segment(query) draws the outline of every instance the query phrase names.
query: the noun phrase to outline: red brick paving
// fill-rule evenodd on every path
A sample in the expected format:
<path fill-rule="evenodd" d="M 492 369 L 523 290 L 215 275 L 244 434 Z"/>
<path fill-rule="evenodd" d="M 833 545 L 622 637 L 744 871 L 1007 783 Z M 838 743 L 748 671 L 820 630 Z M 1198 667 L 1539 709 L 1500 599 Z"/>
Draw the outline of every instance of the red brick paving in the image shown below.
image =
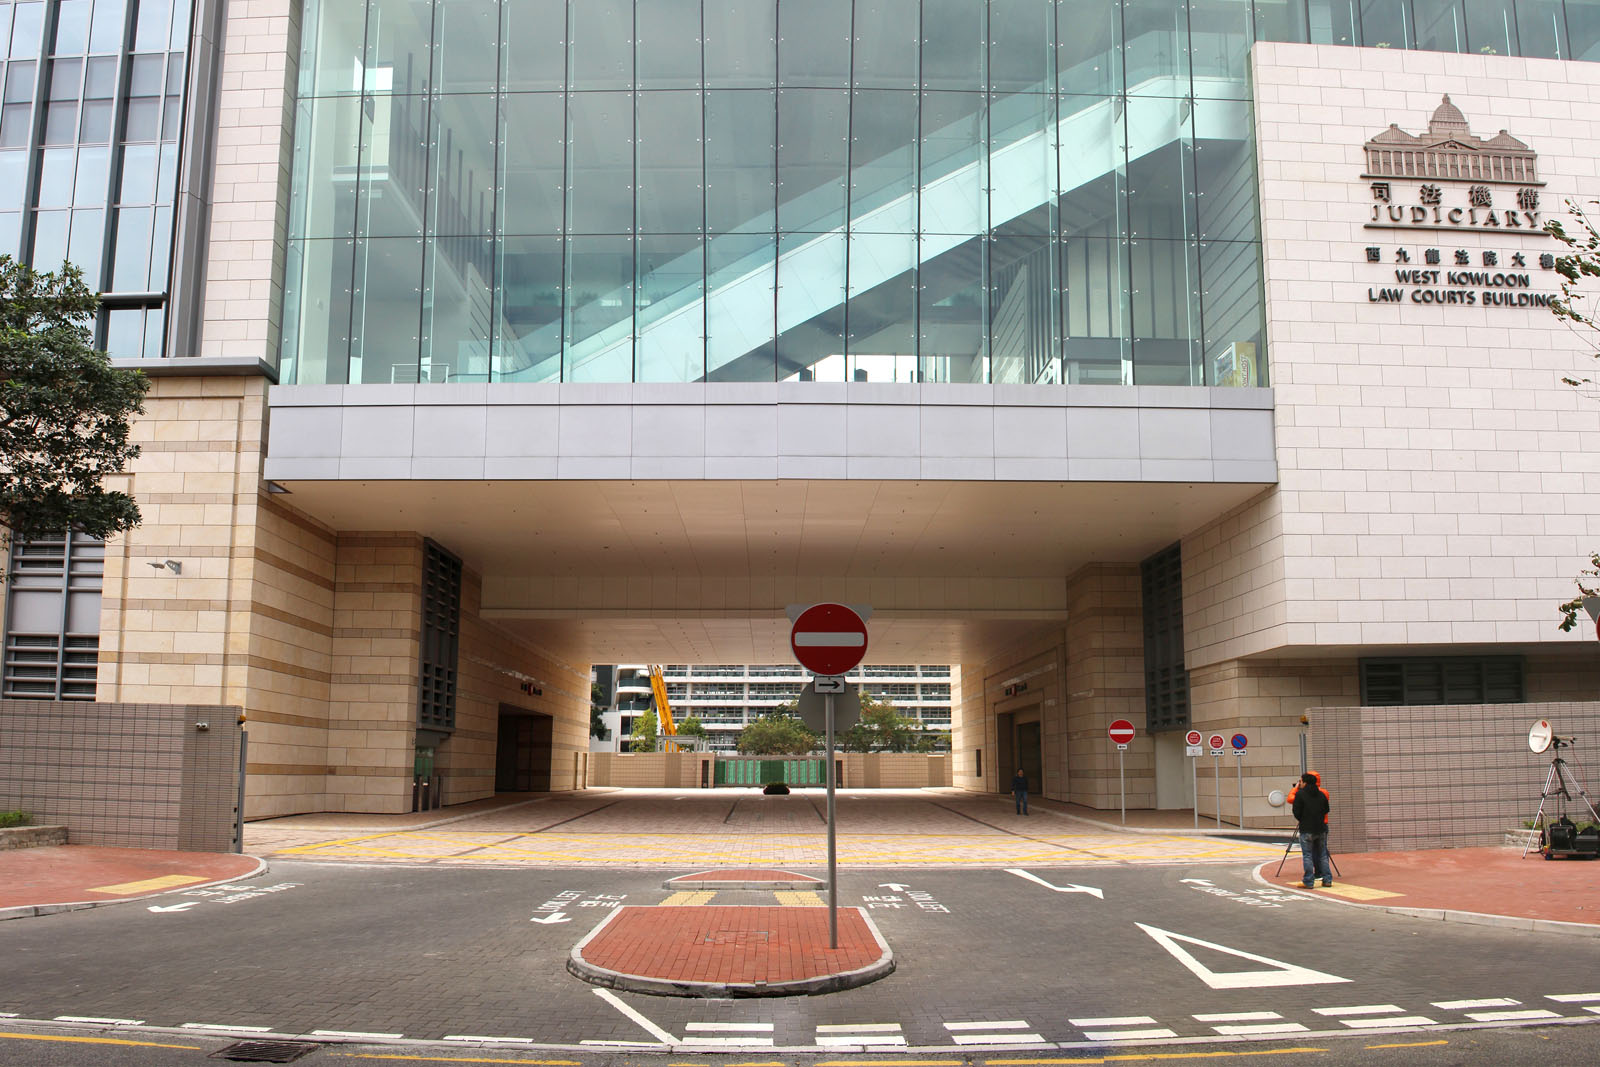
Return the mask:
<path fill-rule="evenodd" d="M 742 868 L 740 869 L 710 870 L 674 877 L 671 882 L 759 882 L 763 881 L 784 882 L 813 882 L 821 884 L 821 880 L 811 876 L 781 870 L 767 869 Z"/>
<path fill-rule="evenodd" d="M 133 899 L 185 887 L 171 886 L 126 894 L 92 892 L 94 888 L 177 875 L 196 876 L 195 885 L 253 875 L 260 863 L 254 857 L 231 854 L 64 845 L 0 851 L 0 908 Z"/>
<path fill-rule="evenodd" d="M 838 950 L 829 949 L 827 907 L 750 906 L 707 906 L 624 906 L 583 949 L 583 959 L 594 966 L 627 975 L 671 981 L 725 984 L 784 983 L 828 976 L 863 968 L 879 960 L 883 952 L 859 908 L 838 909 Z"/>

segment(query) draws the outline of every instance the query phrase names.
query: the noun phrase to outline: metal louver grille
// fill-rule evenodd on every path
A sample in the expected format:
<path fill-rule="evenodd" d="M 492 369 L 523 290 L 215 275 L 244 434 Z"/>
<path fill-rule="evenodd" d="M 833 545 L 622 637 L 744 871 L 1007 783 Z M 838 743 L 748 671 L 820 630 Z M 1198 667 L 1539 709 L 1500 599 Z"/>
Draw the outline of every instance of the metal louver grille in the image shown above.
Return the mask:
<path fill-rule="evenodd" d="M 8 579 L 3 665 L 0 669 L 0 695 L 11 698 L 93 700 L 95 695 L 99 636 L 99 620 L 105 551 L 103 542 L 74 533 L 13 543 Z"/>
<path fill-rule="evenodd" d="M 1457 704 L 1517 703 L 1525 701 L 1523 660 L 1519 657 L 1450 657 L 1434 658 L 1367 659 L 1360 662 L 1362 701 L 1364 706 L 1399 706 Z"/>
<path fill-rule="evenodd" d="M 420 726 L 446 730 L 454 729 L 458 668 L 462 565 L 459 559 L 429 540 L 424 546 L 418 721 Z"/>
<path fill-rule="evenodd" d="M 1150 733 L 1185 728 L 1190 724 L 1189 679 L 1184 662 L 1183 608 L 1181 544 L 1175 544 L 1143 561 L 1141 565 L 1141 582 L 1145 672 L 1146 728 Z"/>

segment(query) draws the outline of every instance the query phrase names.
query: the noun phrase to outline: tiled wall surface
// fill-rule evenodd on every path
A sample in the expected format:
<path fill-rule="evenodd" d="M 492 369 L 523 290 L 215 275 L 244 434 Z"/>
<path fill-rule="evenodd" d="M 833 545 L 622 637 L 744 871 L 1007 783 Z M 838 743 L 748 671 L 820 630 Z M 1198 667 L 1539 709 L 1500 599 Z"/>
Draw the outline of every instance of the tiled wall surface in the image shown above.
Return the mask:
<path fill-rule="evenodd" d="M 224 852 L 233 851 L 240 735 L 238 707 L 188 705 L 0 700 L 0 810 L 26 810 L 35 822 L 67 825 L 72 844 Z"/>
<path fill-rule="evenodd" d="M 1526 744 L 1528 728 L 1541 717 L 1549 720 L 1559 736 L 1576 735 L 1578 746 L 1563 753 L 1582 762 L 1579 779 L 1593 797 L 1600 794 L 1594 774 L 1600 771 L 1600 702 L 1551 703 L 1515 705 L 1516 715 L 1508 715 L 1508 705 L 1469 705 L 1323 708 L 1313 716 L 1312 741 L 1318 756 L 1314 765 L 1331 791 L 1330 844 L 1334 851 L 1399 850 L 1500 844 L 1506 830 L 1520 828 L 1537 810 L 1555 750 L 1535 755 Z M 1575 822 L 1587 817 L 1574 789 L 1571 812 Z"/>

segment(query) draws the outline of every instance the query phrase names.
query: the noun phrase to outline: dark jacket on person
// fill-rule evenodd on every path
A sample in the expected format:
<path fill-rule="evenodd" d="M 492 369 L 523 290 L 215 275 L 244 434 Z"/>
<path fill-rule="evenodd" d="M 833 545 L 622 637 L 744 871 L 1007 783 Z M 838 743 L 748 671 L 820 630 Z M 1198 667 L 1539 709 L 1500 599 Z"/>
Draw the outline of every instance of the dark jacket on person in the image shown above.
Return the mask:
<path fill-rule="evenodd" d="M 1013 793 L 1026 793 L 1028 790 L 1028 780 L 1025 774 L 1020 772 L 1015 775 L 1011 781 L 1011 788 Z"/>
<path fill-rule="evenodd" d="M 1305 785 L 1296 792 L 1292 807 L 1300 833 L 1327 833 L 1327 822 L 1330 809 L 1329 797 L 1317 786 Z"/>

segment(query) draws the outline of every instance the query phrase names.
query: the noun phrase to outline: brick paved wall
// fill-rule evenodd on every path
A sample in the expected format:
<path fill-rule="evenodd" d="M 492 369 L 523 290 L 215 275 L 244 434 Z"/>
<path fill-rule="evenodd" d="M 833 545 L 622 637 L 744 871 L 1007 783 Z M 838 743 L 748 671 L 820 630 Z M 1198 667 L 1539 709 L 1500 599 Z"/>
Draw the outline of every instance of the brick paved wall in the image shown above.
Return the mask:
<path fill-rule="evenodd" d="M 1593 797 L 1600 796 L 1600 755 L 1600 701 L 1478 705 L 1320 708 L 1312 714 L 1311 740 L 1316 754 L 1313 766 L 1323 776 L 1333 796 L 1332 843 L 1335 851 L 1384 851 L 1500 844 L 1504 831 L 1519 827 L 1535 814 L 1553 753 L 1533 754 L 1526 745 L 1527 729 L 1539 718 L 1549 719 L 1559 736 L 1576 735 L 1579 745 L 1565 753 L 1581 762 L 1579 779 Z"/>
<path fill-rule="evenodd" d="M 237 707 L 158 704 L 0 700 L 0 810 L 27 810 L 35 822 L 65 825 L 73 844 L 227 852 L 232 850 L 240 734 Z"/>
<path fill-rule="evenodd" d="M 1094 565 L 1084 568 L 1068 579 L 1069 617 L 1066 633 L 1066 697 L 1070 789 L 1065 797 L 1046 791 L 1047 796 L 1105 810 L 1120 805 L 1118 753 L 1106 734 L 1111 722 L 1124 718 L 1136 725 L 1137 735 L 1123 756 L 1128 808 L 1155 808 L 1155 744 L 1146 730 L 1142 598 L 1139 566 L 1135 565 Z"/>
<path fill-rule="evenodd" d="M 702 780 L 701 764 L 710 762 L 715 758 L 705 753 L 597 753 L 589 753 L 589 785 L 596 787 L 673 788 L 697 788 Z M 706 780 L 714 781 L 714 775 L 708 774 Z"/>

